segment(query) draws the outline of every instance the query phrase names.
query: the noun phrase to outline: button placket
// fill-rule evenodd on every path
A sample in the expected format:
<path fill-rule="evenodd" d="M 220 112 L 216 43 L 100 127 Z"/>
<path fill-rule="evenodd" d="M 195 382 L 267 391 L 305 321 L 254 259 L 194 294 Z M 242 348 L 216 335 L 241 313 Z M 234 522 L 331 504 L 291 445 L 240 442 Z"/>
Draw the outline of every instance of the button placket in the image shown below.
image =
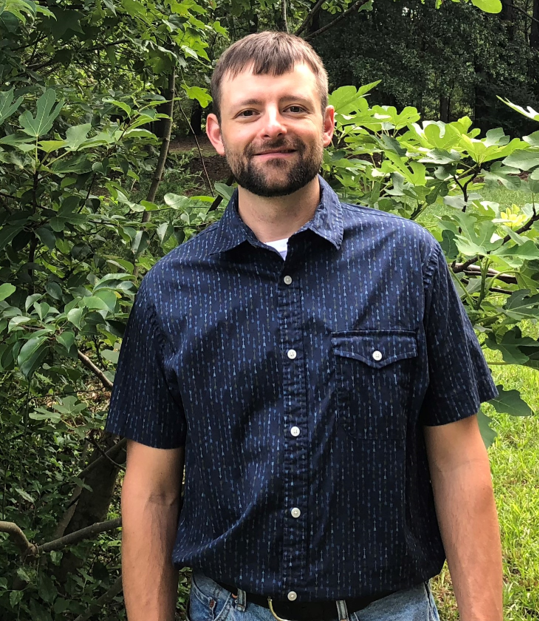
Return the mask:
<path fill-rule="evenodd" d="M 278 289 L 279 323 L 283 356 L 283 397 L 285 404 L 283 427 L 284 438 L 283 451 L 283 464 L 285 475 L 283 479 L 283 510 L 288 516 L 283 528 L 283 584 L 291 586 L 305 579 L 306 558 L 308 554 L 306 529 L 308 525 L 306 520 L 298 518 L 302 511 L 295 505 L 307 502 L 309 481 L 308 470 L 308 434 L 302 430 L 307 428 L 307 387 L 306 369 L 303 359 L 302 314 L 302 294 L 298 277 L 285 273 L 281 273 Z M 293 601 L 297 596 L 295 591 L 291 591 L 292 595 L 289 601 Z"/>

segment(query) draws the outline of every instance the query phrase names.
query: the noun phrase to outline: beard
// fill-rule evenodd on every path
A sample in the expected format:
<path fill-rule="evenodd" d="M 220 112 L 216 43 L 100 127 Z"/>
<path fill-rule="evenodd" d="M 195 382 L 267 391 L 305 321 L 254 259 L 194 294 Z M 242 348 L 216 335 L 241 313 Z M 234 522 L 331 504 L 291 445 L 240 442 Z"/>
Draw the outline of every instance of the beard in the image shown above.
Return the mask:
<path fill-rule="evenodd" d="M 231 170 L 239 185 L 255 195 L 265 197 L 276 197 L 289 195 L 301 189 L 316 177 L 320 169 L 323 158 L 323 147 L 321 143 L 316 143 L 310 148 L 298 138 L 282 138 L 264 143 L 255 148 L 251 145 L 241 153 L 225 149 L 225 155 Z M 273 150 L 279 149 L 296 151 L 297 156 L 289 159 L 269 159 L 264 162 L 256 162 L 256 154 L 268 149 Z"/>

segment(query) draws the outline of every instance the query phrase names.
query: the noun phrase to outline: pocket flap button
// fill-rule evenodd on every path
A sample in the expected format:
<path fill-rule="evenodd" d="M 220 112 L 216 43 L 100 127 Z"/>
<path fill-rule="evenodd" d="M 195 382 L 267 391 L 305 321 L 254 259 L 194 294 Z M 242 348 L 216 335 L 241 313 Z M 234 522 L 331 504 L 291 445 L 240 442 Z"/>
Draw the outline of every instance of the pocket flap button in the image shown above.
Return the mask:
<path fill-rule="evenodd" d="M 382 354 L 380 351 L 376 350 L 372 353 L 372 357 L 375 361 L 379 361 L 382 360 L 383 355 Z"/>

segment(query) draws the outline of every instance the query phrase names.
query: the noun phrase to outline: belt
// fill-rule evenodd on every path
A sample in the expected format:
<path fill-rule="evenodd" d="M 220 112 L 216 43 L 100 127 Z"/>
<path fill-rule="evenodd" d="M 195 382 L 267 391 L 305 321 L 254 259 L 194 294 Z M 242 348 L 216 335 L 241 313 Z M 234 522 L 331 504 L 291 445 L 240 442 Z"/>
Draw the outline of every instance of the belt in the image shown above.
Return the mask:
<path fill-rule="evenodd" d="M 246 598 L 247 602 L 269 609 L 276 618 L 280 618 L 289 621 L 331 621 L 338 618 L 336 601 L 300 602 L 293 602 L 286 600 L 274 600 L 263 595 L 247 593 Z M 357 598 L 348 598 L 344 600 L 349 614 L 356 612 L 365 608 L 372 603 L 394 593 L 394 591 L 390 591 Z M 216 581 L 217 584 L 234 595 L 237 596 L 237 588 L 220 582 Z"/>

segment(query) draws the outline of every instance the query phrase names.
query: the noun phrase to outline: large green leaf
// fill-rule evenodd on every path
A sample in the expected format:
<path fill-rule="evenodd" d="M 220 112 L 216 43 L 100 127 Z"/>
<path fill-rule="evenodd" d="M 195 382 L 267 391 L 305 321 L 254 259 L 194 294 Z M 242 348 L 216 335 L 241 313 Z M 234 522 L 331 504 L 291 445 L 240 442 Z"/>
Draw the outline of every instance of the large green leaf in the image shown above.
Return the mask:
<path fill-rule="evenodd" d="M 528 171 L 537 166 L 539 166 L 539 152 L 524 150 L 520 150 L 513 153 L 504 159 L 502 163 L 507 166 L 519 169 L 523 171 Z"/>
<path fill-rule="evenodd" d="M 497 387 L 499 394 L 497 397 L 488 402 L 500 413 L 507 413 L 513 416 L 529 416 L 534 414 L 534 413 L 528 404 L 522 399 L 518 390 L 510 390 L 506 391 L 500 384 Z"/>
<path fill-rule="evenodd" d="M 490 13 L 495 14 L 500 13 L 502 9 L 502 5 L 501 0 L 472 0 L 472 4 L 486 13 Z"/>
<path fill-rule="evenodd" d="M 58 116 L 63 106 L 63 101 L 60 101 L 55 107 L 56 97 L 56 93 L 54 89 L 49 88 L 45 92 L 37 101 L 37 108 L 35 118 L 28 110 L 19 117 L 19 121 L 22 129 L 25 133 L 35 138 L 38 138 L 48 133 L 52 127 L 55 120 Z"/>

